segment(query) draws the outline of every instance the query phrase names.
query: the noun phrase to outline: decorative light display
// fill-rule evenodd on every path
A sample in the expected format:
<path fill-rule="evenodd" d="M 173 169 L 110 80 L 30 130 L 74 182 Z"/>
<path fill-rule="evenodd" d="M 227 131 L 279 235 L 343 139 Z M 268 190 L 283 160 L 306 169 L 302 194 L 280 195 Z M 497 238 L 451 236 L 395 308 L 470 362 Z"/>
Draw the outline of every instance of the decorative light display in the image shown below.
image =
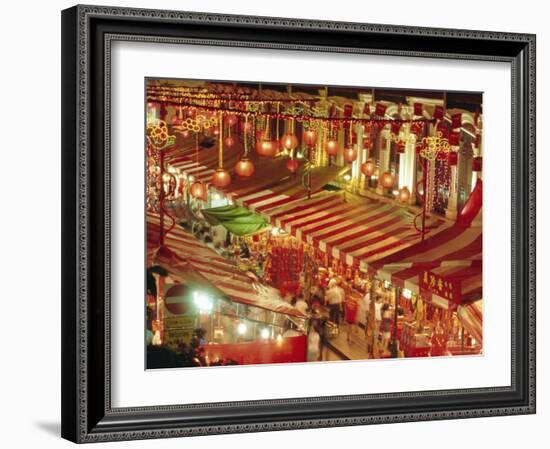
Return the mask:
<path fill-rule="evenodd" d="M 443 137 L 443 133 L 441 131 L 437 131 L 434 136 L 427 136 L 422 139 L 422 148 L 420 151 L 420 156 L 431 161 L 435 160 L 441 153 L 448 153 L 452 150 L 447 139 Z"/>
<path fill-rule="evenodd" d="M 231 177 L 228 171 L 224 169 L 223 164 L 223 136 L 222 119 L 222 115 L 220 111 L 219 130 L 219 145 L 218 164 L 218 168 L 215 172 L 212 177 L 212 183 L 216 188 L 222 189 L 228 186 L 231 181 Z"/>
<path fill-rule="evenodd" d="M 383 188 L 389 189 L 393 188 L 393 187 L 395 183 L 395 177 L 389 172 L 385 172 L 380 175 L 379 181 Z"/>
<path fill-rule="evenodd" d="M 286 167 L 289 172 L 292 173 L 296 173 L 299 167 L 299 163 L 296 159 L 292 158 L 290 158 L 286 163 Z"/>
<path fill-rule="evenodd" d="M 375 163 L 372 159 L 369 159 L 363 163 L 360 168 L 362 173 L 366 176 L 368 177 L 372 176 L 375 172 L 376 168 L 376 164 Z"/>
<path fill-rule="evenodd" d="M 235 173 L 239 176 L 245 178 L 249 178 L 254 173 L 255 169 L 254 165 L 248 157 L 248 131 L 244 131 L 243 137 L 244 153 L 242 158 L 236 163 L 235 168 Z M 244 129 L 248 129 L 248 116 L 245 116 L 245 125 Z"/>
<path fill-rule="evenodd" d="M 331 156 L 336 156 L 338 152 L 339 148 L 339 147 L 338 143 L 336 139 L 327 139 L 326 143 L 325 144 L 325 149 L 328 155 Z"/>
<path fill-rule="evenodd" d="M 399 201 L 403 203 L 407 203 L 410 200 L 411 194 L 410 190 L 406 187 L 402 187 L 398 192 L 398 197 Z"/>

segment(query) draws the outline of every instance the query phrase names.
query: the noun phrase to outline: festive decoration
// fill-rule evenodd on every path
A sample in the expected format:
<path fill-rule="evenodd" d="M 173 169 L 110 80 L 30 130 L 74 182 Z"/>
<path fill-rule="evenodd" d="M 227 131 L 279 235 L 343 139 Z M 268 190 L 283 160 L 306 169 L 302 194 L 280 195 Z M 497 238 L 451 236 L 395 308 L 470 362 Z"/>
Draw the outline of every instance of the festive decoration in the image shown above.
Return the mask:
<path fill-rule="evenodd" d="M 286 162 L 286 166 L 287 170 L 291 173 L 295 173 L 298 170 L 299 166 L 299 162 L 295 159 L 291 158 Z"/>
<path fill-rule="evenodd" d="M 333 139 L 328 139 L 325 144 L 325 148 L 327 153 L 329 156 L 333 156 L 337 155 L 339 148 L 337 140 Z"/>
<path fill-rule="evenodd" d="M 376 165 L 374 161 L 371 159 L 369 159 L 361 165 L 361 171 L 365 176 L 369 177 L 373 175 L 376 169 Z"/>
<path fill-rule="evenodd" d="M 379 181 L 382 187 L 389 189 L 393 188 L 394 184 L 395 184 L 395 180 L 394 176 L 390 173 L 389 172 L 385 172 L 380 176 Z"/>
<path fill-rule="evenodd" d="M 456 166 L 458 161 L 458 153 L 453 151 L 448 153 L 448 165 L 451 166 Z"/>
<path fill-rule="evenodd" d="M 433 116 L 436 119 L 442 119 L 444 115 L 444 107 L 440 105 L 436 105 L 434 109 Z"/>
<path fill-rule="evenodd" d="M 420 152 L 421 157 L 430 160 L 434 160 L 441 152 L 445 153 L 449 153 L 451 150 L 448 140 L 444 138 L 441 132 L 437 132 L 435 136 L 429 136 L 422 139 L 423 146 Z"/>
<path fill-rule="evenodd" d="M 346 163 L 350 163 L 354 162 L 357 158 L 358 153 L 356 147 L 353 145 L 348 145 L 344 150 L 344 159 Z"/>
<path fill-rule="evenodd" d="M 239 176 L 245 178 L 251 177 L 255 170 L 254 164 L 247 158 L 243 158 L 236 163 L 235 168 L 235 173 Z"/>
<path fill-rule="evenodd" d="M 414 115 L 419 116 L 423 115 L 423 107 L 422 103 L 414 103 L 413 107 L 413 111 Z"/>
<path fill-rule="evenodd" d="M 460 132 L 456 132 L 454 131 L 449 134 L 449 144 L 453 146 L 458 146 L 460 142 Z"/>
<path fill-rule="evenodd" d="M 266 157 L 274 157 L 277 152 L 277 147 L 276 143 L 268 139 L 262 139 L 257 141 L 256 146 L 256 151 L 259 156 Z"/>
<path fill-rule="evenodd" d="M 231 181 L 231 177 L 228 171 L 223 168 L 223 129 L 222 114 L 220 111 L 219 116 L 219 129 L 219 145 L 218 164 L 218 168 L 215 172 L 212 177 L 212 183 L 216 188 L 222 189 L 228 186 Z"/>
<path fill-rule="evenodd" d="M 228 114 L 230 115 L 226 115 L 224 119 L 225 123 L 231 127 L 238 123 L 238 117 L 234 114 Z"/>
<path fill-rule="evenodd" d="M 387 108 L 386 106 L 380 103 L 377 103 L 376 106 L 375 110 L 375 114 L 378 116 L 384 116 Z"/>
<path fill-rule="evenodd" d="M 230 184 L 231 180 L 231 177 L 228 171 L 222 168 L 218 168 L 215 172 L 212 177 L 212 184 L 216 187 L 220 189 L 222 189 L 226 187 Z"/>
<path fill-rule="evenodd" d="M 201 200 L 206 201 L 207 197 L 207 190 L 205 186 L 202 182 L 198 181 L 195 181 L 192 185 L 191 183 L 190 190 L 189 188 L 190 193 L 193 197 Z"/>
<path fill-rule="evenodd" d="M 453 114 L 451 117 L 451 127 L 454 129 L 460 128 L 462 124 L 462 114 L 460 113 L 456 113 L 458 114 Z"/>
<path fill-rule="evenodd" d="M 234 147 L 235 143 L 235 139 L 230 135 L 229 135 L 225 137 L 223 141 L 224 146 L 229 149 Z"/>
<path fill-rule="evenodd" d="M 307 146 L 312 147 L 314 146 L 317 140 L 317 134 L 315 130 L 309 129 L 303 133 L 303 138 L 304 142 Z"/>
<path fill-rule="evenodd" d="M 147 130 L 147 136 L 152 146 L 158 151 L 162 150 L 174 144 L 175 142 L 175 136 L 169 135 L 166 122 L 162 120 L 155 120 L 148 123 Z"/>
<path fill-rule="evenodd" d="M 282 148 L 283 148 L 290 151 L 295 149 L 298 145 L 299 143 L 297 137 L 292 133 L 287 133 L 282 136 L 280 141 Z"/>
<path fill-rule="evenodd" d="M 410 190 L 406 187 L 402 187 L 398 192 L 398 198 L 400 202 L 407 203 L 410 199 L 411 195 Z"/>

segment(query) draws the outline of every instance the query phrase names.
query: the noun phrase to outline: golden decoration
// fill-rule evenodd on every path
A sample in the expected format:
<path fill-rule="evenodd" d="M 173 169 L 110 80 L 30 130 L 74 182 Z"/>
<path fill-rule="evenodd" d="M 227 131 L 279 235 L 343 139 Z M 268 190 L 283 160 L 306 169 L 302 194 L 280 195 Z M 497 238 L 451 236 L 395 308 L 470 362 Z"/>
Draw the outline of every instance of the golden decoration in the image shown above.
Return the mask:
<path fill-rule="evenodd" d="M 440 152 L 448 153 L 452 150 L 447 139 L 443 138 L 442 132 L 438 131 L 434 136 L 424 137 L 422 140 L 423 147 L 420 152 L 421 157 L 434 161 L 437 156 Z"/>
<path fill-rule="evenodd" d="M 155 120 L 147 123 L 147 135 L 152 146 L 157 150 L 161 150 L 175 143 L 175 136 L 168 134 L 168 130 L 166 122 L 162 120 Z"/>

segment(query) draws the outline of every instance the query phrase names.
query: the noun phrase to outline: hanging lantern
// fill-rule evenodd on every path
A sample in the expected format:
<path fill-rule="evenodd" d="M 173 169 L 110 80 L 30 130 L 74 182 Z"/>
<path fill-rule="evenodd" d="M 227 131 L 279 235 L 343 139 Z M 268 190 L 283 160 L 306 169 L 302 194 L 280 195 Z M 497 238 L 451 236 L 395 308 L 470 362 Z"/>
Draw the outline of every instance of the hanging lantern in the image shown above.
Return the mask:
<path fill-rule="evenodd" d="M 231 177 L 228 171 L 222 168 L 218 168 L 215 172 L 212 177 L 212 184 L 216 187 L 220 189 L 222 189 L 226 187 L 230 184 L 231 180 Z"/>
<path fill-rule="evenodd" d="M 268 139 L 262 139 L 257 141 L 256 146 L 256 150 L 257 154 L 263 157 L 274 157 L 277 152 L 277 145 L 272 141 Z"/>
<path fill-rule="evenodd" d="M 376 167 L 376 166 L 375 162 L 371 159 L 369 159 L 361 165 L 361 171 L 365 176 L 369 177 L 373 175 L 375 171 Z"/>
<path fill-rule="evenodd" d="M 336 156 L 338 152 L 338 148 L 339 149 L 337 140 L 333 139 L 328 139 L 326 142 L 325 147 L 326 151 L 329 156 Z"/>
<path fill-rule="evenodd" d="M 357 150 L 355 146 L 351 145 L 348 145 L 344 150 L 344 159 L 346 163 L 351 163 L 355 161 L 357 157 Z"/>
<path fill-rule="evenodd" d="M 225 116 L 225 123 L 230 126 L 234 126 L 238 121 L 238 117 L 234 114 L 230 114 Z"/>
<path fill-rule="evenodd" d="M 245 178 L 251 177 L 254 172 L 255 168 L 253 163 L 247 158 L 243 158 L 236 163 L 235 168 L 235 173 L 239 176 Z"/>
<path fill-rule="evenodd" d="M 291 173 L 296 173 L 299 167 L 299 163 L 298 160 L 294 159 L 290 159 L 286 162 L 286 166 L 287 170 Z"/>
<path fill-rule="evenodd" d="M 402 187 L 398 192 L 398 198 L 400 202 L 407 203 L 410 199 L 411 195 L 410 190 L 406 187 Z"/>
<path fill-rule="evenodd" d="M 193 197 L 201 200 L 206 201 L 207 197 L 207 191 L 205 186 L 202 182 L 198 181 L 195 181 L 190 187 L 190 193 Z"/>
<path fill-rule="evenodd" d="M 281 145 L 281 147 L 285 149 L 290 151 L 295 149 L 298 145 L 299 143 L 297 138 L 295 134 L 289 133 L 287 133 L 282 136 L 280 141 Z"/>
<path fill-rule="evenodd" d="M 225 147 L 229 149 L 233 147 L 235 144 L 235 139 L 230 135 L 229 135 L 225 137 L 223 141 Z"/>
<path fill-rule="evenodd" d="M 303 134 L 303 140 L 306 145 L 310 147 L 313 147 L 316 143 L 317 139 L 317 135 L 316 131 L 312 129 L 307 129 Z"/>
<path fill-rule="evenodd" d="M 380 176 L 379 181 L 382 187 L 389 189 L 393 188 L 395 181 L 394 177 L 389 172 L 385 172 Z"/>
<path fill-rule="evenodd" d="M 211 132 L 212 136 L 218 136 L 220 135 L 220 131 L 218 127 L 214 127 Z"/>

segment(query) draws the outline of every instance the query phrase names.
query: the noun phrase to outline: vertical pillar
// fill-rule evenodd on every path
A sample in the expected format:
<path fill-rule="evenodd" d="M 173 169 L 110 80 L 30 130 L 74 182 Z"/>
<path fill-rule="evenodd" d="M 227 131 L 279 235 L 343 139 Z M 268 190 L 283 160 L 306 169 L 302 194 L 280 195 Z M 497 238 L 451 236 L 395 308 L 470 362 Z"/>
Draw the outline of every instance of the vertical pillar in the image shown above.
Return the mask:
<path fill-rule="evenodd" d="M 456 219 L 457 215 L 458 191 L 458 180 L 457 169 L 458 165 L 450 166 L 451 170 L 450 178 L 449 193 L 448 204 L 445 213 L 446 217 L 450 219 Z"/>
<path fill-rule="evenodd" d="M 380 153 L 379 168 L 379 179 L 381 174 L 389 170 L 390 156 L 390 151 L 391 141 L 388 130 L 384 129 L 381 135 L 381 139 L 385 139 L 385 145 L 381 145 L 379 155 Z M 382 195 L 384 194 L 384 189 L 379 182 L 376 189 L 376 193 Z"/>

